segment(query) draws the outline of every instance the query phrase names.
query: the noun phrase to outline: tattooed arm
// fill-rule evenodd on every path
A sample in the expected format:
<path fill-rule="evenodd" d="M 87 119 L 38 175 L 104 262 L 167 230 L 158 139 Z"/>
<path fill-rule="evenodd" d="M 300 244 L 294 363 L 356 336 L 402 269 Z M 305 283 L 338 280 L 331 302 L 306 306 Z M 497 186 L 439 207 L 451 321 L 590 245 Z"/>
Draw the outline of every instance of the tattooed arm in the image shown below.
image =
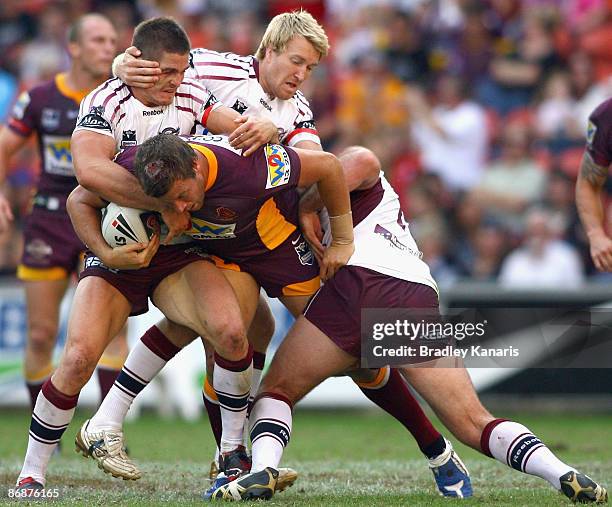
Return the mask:
<path fill-rule="evenodd" d="M 607 234 L 604 227 L 604 212 L 602 204 L 602 189 L 608 174 L 608 168 L 595 163 L 589 152 L 585 151 L 581 164 L 580 171 L 576 185 L 576 203 L 581 221 L 589 240 L 592 259 L 597 269 L 603 271 L 612 271 L 612 240 Z"/>

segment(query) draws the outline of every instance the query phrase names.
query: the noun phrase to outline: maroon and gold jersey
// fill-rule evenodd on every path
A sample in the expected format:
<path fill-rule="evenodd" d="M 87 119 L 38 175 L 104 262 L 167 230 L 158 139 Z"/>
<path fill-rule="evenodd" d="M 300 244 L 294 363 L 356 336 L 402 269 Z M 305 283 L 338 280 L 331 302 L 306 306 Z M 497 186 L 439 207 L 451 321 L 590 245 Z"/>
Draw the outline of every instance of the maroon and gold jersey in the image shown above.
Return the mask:
<path fill-rule="evenodd" d="M 587 150 L 596 164 L 606 167 L 612 163 L 612 99 L 608 99 L 598 106 L 593 112 L 589 118 L 587 133 Z"/>
<path fill-rule="evenodd" d="M 38 135 L 38 142 L 41 164 L 41 169 L 37 187 L 40 194 L 53 196 L 65 200 L 69 194 L 77 186 L 70 149 L 70 139 L 76 123 L 80 102 L 89 90 L 75 91 L 66 86 L 66 74 L 59 74 L 53 79 L 21 94 L 8 121 L 8 127 L 14 132 L 27 138 L 35 131 Z"/>
<path fill-rule="evenodd" d="M 275 249 L 284 242 L 297 230 L 299 197 L 296 189 L 300 175 L 300 161 L 296 152 L 290 148 L 279 145 L 266 145 L 249 157 L 244 157 L 230 146 L 225 136 L 183 136 L 184 140 L 207 158 L 209 170 L 203 206 L 200 210 L 192 212 L 192 227 L 186 234 L 197 240 L 207 241 L 205 250 L 230 262 L 239 263 L 247 258 L 263 254 Z M 116 162 L 131 170 L 137 147 L 129 148 L 118 155 Z"/>

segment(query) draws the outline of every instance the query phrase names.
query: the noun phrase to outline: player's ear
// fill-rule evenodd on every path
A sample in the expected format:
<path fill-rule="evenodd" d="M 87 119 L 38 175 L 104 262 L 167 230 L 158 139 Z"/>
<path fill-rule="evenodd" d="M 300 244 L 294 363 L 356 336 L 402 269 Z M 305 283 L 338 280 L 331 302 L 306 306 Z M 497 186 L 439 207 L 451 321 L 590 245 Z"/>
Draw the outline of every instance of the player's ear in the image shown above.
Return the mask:
<path fill-rule="evenodd" d="M 72 59 L 79 58 L 81 54 L 81 48 L 78 42 L 68 42 L 67 46 L 67 50 L 71 58 Z"/>
<path fill-rule="evenodd" d="M 201 165 L 200 158 L 196 152 L 195 156 L 193 159 L 192 165 L 193 169 L 196 174 L 201 173 Z"/>

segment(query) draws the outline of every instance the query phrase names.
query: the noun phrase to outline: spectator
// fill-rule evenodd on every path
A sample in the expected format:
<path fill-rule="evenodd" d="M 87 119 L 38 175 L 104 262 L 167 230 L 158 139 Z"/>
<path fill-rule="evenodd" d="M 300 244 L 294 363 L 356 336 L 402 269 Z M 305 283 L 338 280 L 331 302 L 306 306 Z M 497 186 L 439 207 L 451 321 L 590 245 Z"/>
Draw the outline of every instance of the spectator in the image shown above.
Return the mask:
<path fill-rule="evenodd" d="M 558 153 L 570 147 L 584 144 L 584 129 L 577 119 L 577 103 L 572 94 L 570 78 L 566 73 L 556 72 L 551 75 L 545 84 L 541 100 L 535 110 L 535 127 L 538 137 L 544 141 L 552 153 Z"/>
<path fill-rule="evenodd" d="M 530 152 L 531 135 L 529 129 L 521 123 L 515 122 L 507 125 L 502 134 L 501 157 L 487 168 L 481 181 L 474 190 L 474 197 L 486 212 L 512 231 L 519 232 L 522 228 L 524 210 L 542 198 L 546 182 L 546 176 L 542 169 L 536 164 Z"/>
<path fill-rule="evenodd" d="M 499 281 L 504 286 L 510 288 L 578 288 L 584 281 L 584 270 L 579 256 L 575 248 L 557 238 L 560 232 L 557 224 L 553 224 L 552 215 L 548 210 L 540 208 L 531 210 L 528 214 L 526 221 L 526 231 L 521 247 L 509 254 L 502 265 Z"/>
<path fill-rule="evenodd" d="M 480 181 L 484 167 L 487 147 L 487 129 L 485 113 L 482 107 L 467 98 L 466 85 L 458 76 L 442 75 L 436 84 L 435 105 L 431 107 L 422 93 L 417 90 L 410 91 L 408 95 L 408 108 L 413 118 L 411 132 L 421 152 L 421 160 L 425 171 L 438 174 L 446 186 L 453 191 L 470 189 Z"/>
<path fill-rule="evenodd" d="M 467 266 L 467 276 L 473 280 L 480 281 L 487 281 L 492 282 L 496 280 L 499 274 L 503 258 L 507 250 L 507 234 L 503 227 L 496 220 L 485 219 L 476 231 L 474 241 L 474 253 L 471 264 Z"/>
<path fill-rule="evenodd" d="M 545 77 L 560 62 L 555 52 L 552 27 L 547 20 L 535 15 L 523 17 L 521 36 L 512 42 L 506 54 L 501 54 L 492 60 L 489 70 L 491 77 L 479 87 L 478 96 L 481 102 L 486 106 L 490 106 L 503 115 L 507 114 L 513 110 L 525 107 L 529 104 L 539 84 Z"/>

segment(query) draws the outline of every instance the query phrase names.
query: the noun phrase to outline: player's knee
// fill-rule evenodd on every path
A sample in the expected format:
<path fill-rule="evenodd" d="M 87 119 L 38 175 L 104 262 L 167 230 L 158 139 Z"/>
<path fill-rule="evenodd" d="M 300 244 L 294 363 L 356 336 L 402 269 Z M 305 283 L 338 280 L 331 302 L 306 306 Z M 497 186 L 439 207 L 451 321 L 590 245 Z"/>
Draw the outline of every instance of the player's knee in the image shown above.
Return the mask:
<path fill-rule="evenodd" d="M 53 350 L 55 344 L 57 333 L 57 326 L 51 323 L 40 322 L 36 322 L 30 324 L 30 330 L 28 336 L 28 347 L 35 353 L 48 353 Z"/>
<path fill-rule="evenodd" d="M 248 343 L 244 327 L 241 322 L 227 320 L 223 323 L 219 323 L 217 327 L 212 331 L 216 338 L 212 340 L 215 344 L 215 350 L 225 358 L 231 360 L 240 360 L 246 356 L 248 349 Z"/>
<path fill-rule="evenodd" d="M 353 164 L 370 169 L 373 174 L 378 174 L 381 169 L 381 163 L 377 156 L 369 149 L 362 146 L 350 146 L 341 153 L 340 158 L 343 164 L 349 161 Z"/>
<path fill-rule="evenodd" d="M 65 378 L 69 379 L 70 384 L 74 387 L 79 388 L 85 385 L 91 376 L 96 366 L 99 359 L 89 346 L 84 345 L 82 346 L 74 346 L 69 349 L 66 349 L 59 369 Z"/>

